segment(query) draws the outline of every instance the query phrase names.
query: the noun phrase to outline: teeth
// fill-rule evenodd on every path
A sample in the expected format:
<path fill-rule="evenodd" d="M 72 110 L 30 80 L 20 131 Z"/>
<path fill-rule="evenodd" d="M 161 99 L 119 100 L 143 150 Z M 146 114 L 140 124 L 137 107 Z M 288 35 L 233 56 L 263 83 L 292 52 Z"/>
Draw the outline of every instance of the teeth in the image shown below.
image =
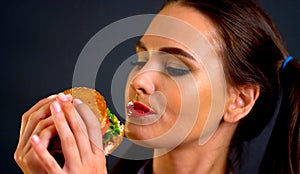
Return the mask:
<path fill-rule="evenodd" d="M 133 101 L 129 101 L 128 104 L 129 106 L 133 106 L 134 105 Z"/>

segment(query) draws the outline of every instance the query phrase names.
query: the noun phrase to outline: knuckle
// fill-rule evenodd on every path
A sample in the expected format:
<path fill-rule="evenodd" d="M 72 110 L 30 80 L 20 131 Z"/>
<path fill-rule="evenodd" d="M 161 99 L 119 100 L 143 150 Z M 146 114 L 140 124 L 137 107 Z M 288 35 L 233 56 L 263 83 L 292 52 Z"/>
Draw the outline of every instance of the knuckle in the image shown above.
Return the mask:
<path fill-rule="evenodd" d="M 31 113 L 29 116 L 28 120 L 41 120 L 45 118 L 51 114 L 50 111 L 49 105 L 46 105 L 40 108 L 40 109 L 36 111 Z"/>
<path fill-rule="evenodd" d="M 29 160 L 25 157 L 21 157 L 21 162 L 26 165 L 27 165 L 31 162 L 28 162 L 32 160 Z"/>
<path fill-rule="evenodd" d="M 85 164 L 90 166 L 91 164 L 92 166 L 93 161 L 93 159 L 90 154 L 89 156 L 85 158 Z"/>
<path fill-rule="evenodd" d="M 52 118 L 50 117 L 51 119 L 45 119 L 40 120 L 37 126 L 37 127 L 42 129 L 48 126 L 53 123 L 52 119 L 51 121 Z"/>
<path fill-rule="evenodd" d="M 25 112 L 24 113 L 22 116 L 22 119 L 26 121 L 30 115 L 34 112 L 38 110 L 39 107 L 40 109 L 40 106 L 48 104 L 46 103 L 47 99 L 43 99 L 39 101 L 35 104 L 35 105 Z"/>
<path fill-rule="evenodd" d="M 18 163 L 20 163 L 22 160 L 22 155 L 18 155 L 20 154 L 17 152 L 15 152 L 14 155 L 14 160 Z"/>
<path fill-rule="evenodd" d="M 47 129 L 42 130 L 40 134 L 40 138 L 44 140 L 44 139 L 48 139 L 53 137 L 55 136 L 57 132 L 55 128 L 55 126 L 50 126 L 46 128 Z"/>
<path fill-rule="evenodd" d="M 40 120 L 42 121 L 39 121 L 36 127 L 36 129 L 42 130 L 42 128 L 44 128 L 46 124 L 45 120 Z"/>
<path fill-rule="evenodd" d="M 40 137 L 41 138 L 48 137 L 52 134 L 51 133 L 48 129 L 45 129 L 41 131 L 39 135 Z"/>
<path fill-rule="evenodd" d="M 32 113 L 29 115 L 28 122 L 35 122 L 41 120 L 41 116 L 35 112 L 33 113 Z"/>
<path fill-rule="evenodd" d="M 89 167 L 91 167 L 89 168 L 93 171 L 95 171 L 96 168 L 97 170 L 97 165 L 93 162 L 91 162 Z"/>
<path fill-rule="evenodd" d="M 65 102 L 61 103 L 66 110 L 71 111 L 69 110 L 74 110 L 74 105 L 70 102 Z"/>
<path fill-rule="evenodd" d="M 44 120 L 44 119 L 46 115 L 45 113 L 36 111 L 37 112 L 35 112 L 31 114 L 30 115 L 28 121 L 29 122 L 36 122 Z"/>
<path fill-rule="evenodd" d="M 83 130 L 83 126 L 82 126 L 77 122 L 73 123 L 74 125 L 73 124 L 74 129 L 74 131 L 75 129 L 78 134 L 83 134 L 86 132 Z"/>
<path fill-rule="evenodd" d="M 98 168 L 98 164 L 96 164 L 95 160 L 91 159 L 88 161 L 87 160 L 85 164 L 84 165 L 84 169 L 88 169 L 88 173 L 95 173 L 95 170 L 96 172 Z"/>
<path fill-rule="evenodd" d="M 27 121 L 29 118 L 31 114 L 28 113 L 28 111 L 26 112 L 22 115 L 22 122 L 27 122 Z"/>
<path fill-rule="evenodd" d="M 40 100 L 34 105 L 36 106 L 40 106 L 45 104 L 45 102 L 46 104 L 48 100 L 49 99 L 45 98 Z"/>
<path fill-rule="evenodd" d="M 46 163 L 45 164 L 45 168 L 49 171 L 50 171 L 55 168 L 56 164 L 56 162 L 54 161 L 50 161 Z"/>
<path fill-rule="evenodd" d="M 66 147 L 74 146 L 75 145 L 75 141 L 74 141 L 73 137 L 68 136 L 64 138 L 64 140 Z"/>
<path fill-rule="evenodd" d="M 93 157 L 95 158 L 90 158 L 90 160 L 88 164 L 87 165 L 89 166 L 85 168 L 89 168 L 90 173 L 95 173 L 96 171 L 96 173 L 100 171 L 102 167 L 103 171 L 104 169 L 103 168 L 105 168 L 106 164 L 105 160 L 101 159 L 97 158 L 99 157 Z M 99 165 L 100 164 L 102 165 Z"/>

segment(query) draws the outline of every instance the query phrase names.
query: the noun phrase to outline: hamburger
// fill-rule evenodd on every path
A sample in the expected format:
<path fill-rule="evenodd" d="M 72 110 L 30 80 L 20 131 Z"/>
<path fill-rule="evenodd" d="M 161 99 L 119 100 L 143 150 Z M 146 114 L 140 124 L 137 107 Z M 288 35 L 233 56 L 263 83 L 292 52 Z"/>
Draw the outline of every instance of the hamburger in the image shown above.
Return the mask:
<path fill-rule="evenodd" d="M 63 91 L 64 94 L 71 94 L 75 98 L 80 99 L 84 103 L 88 105 L 98 119 L 99 120 L 102 134 L 103 146 L 103 151 L 106 156 L 110 154 L 119 146 L 123 139 L 124 133 L 124 125 L 120 123 L 116 115 L 111 112 L 107 106 L 103 95 L 94 89 L 89 88 L 85 87 L 76 87 Z M 58 136 L 55 136 L 50 142 L 48 150 L 61 165 L 64 161 L 63 156 L 61 148 L 61 144 L 60 140 Z"/>

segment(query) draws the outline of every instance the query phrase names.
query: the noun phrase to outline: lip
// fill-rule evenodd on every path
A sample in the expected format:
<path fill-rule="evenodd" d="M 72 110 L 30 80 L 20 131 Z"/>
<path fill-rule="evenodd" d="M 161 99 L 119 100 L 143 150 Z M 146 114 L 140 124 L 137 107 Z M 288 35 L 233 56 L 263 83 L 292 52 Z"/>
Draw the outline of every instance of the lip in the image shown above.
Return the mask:
<path fill-rule="evenodd" d="M 146 105 L 140 102 L 130 101 L 127 105 L 127 121 L 134 124 L 141 125 L 148 125 L 153 123 L 157 121 L 161 116 L 161 115 L 156 113 L 156 112 Z"/>
<path fill-rule="evenodd" d="M 137 102 L 131 101 L 129 102 L 128 102 L 127 106 L 128 116 L 131 117 L 144 117 L 152 115 L 154 115 L 157 113 L 155 112 L 151 109 L 151 108 L 144 104 L 140 102 Z"/>

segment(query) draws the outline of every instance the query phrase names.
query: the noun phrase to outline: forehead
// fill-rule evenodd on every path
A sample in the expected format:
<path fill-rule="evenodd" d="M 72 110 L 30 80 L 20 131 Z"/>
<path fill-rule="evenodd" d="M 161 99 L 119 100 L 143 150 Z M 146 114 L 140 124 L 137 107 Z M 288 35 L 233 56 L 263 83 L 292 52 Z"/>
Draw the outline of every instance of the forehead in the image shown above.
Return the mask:
<path fill-rule="evenodd" d="M 146 45 L 148 50 L 155 50 L 161 47 L 171 46 L 181 48 L 186 50 L 196 57 L 200 57 L 204 56 L 197 53 L 201 49 L 202 54 L 207 51 L 218 52 L 216 49 L 216 42 L 214 41 L 216 30 L 212 22 L 206 16 L 201 13 L 190 7 L 182 6 L 178 4 L 170 4 L 163 8 L 157 16 L 153 19 L 141 41 Z"/>
<path fill-rule="evenodd" d="M 200 32 L 202 36 L 206 38 L 208 41 L 212 42 L 216 35 L 217 31 L 216 27 L 215 26 L 208 16 L 207 16 L 198 10 L 194 8 L 182 5 L 178 3 L 175 3 L 168 5 L 164 8 L 161 10 L 159 14 L 162 15 L 169 16 L 177 19 L 193 27 Z M 188 34 L 190 33 L 186 33 L 184 34 Z"/>
<path fill-rule="evenodd" d="M 181 44 L 175 40 L 171 38 L 161 37 L 163 36 L 149 35 L 145 34 L 136 45 L 138 49 L 140 49 L 138 48 L 149 50 L 147 51 L 154 50 L 160 50 L 160 48 L 169 47 L 173 47 L 180 48 L 185 50 L 189 50 L 182 44 Z"/>

